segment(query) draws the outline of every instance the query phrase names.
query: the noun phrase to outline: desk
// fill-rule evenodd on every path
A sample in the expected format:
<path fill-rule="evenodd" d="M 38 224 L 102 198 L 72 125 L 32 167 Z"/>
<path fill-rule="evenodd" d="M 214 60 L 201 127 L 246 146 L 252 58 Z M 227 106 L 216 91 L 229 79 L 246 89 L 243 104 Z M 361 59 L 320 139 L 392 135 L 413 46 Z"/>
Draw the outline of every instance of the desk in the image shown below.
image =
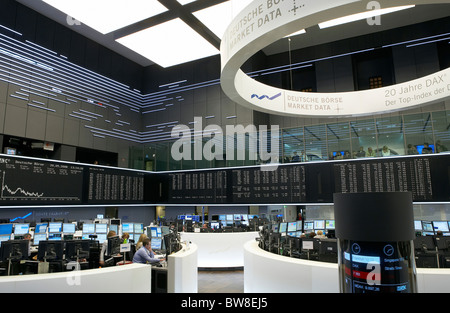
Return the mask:
<path fill-rule="evenodd" d="M 115 293 L 119 292 L 140 293 L 151 293 L 151 267 L 143 264 L 130 264 L 130 265 L 110 267 L 106 268 L 57 273 L 11 276 L 0 277 L 0 293 Z"/>
<path fill-rule="evenodd" d="M 244 292 L 251 293 L 339 293 L 339 279 L 338 264 L 329 263 L 292 258 L 271 253 L 261 249 L 256 241 L 249 241 L 244 246 L 244 261 L 245 265 L 244 278 Z M 450 269 L 434 269 L 416 268 L 418 293 L 450 293 Z"/>
<path fill-rule="evenodd" d="M 198 293 L 198 248 L 196 244 L 191 244 L 187 246 L 183 244 L 181 250 L 168 256 L 167 259 L 167 267 L 168 271 L 167 276 L 168 283 L 167 290 L 168 293 Z"/>
<path fill-rule="evenodd" d="M 244 265 L 244 244 L 251 240 L 255 241 L 255 238 L 259 238 L 259 232 L 239 232 L 229 233 L 225 232 L 221 233 L 199 233 L 181 232 L 181 242 L 188 241 L 195 243 L 198 247 L 198 268 L 242 268 Z"/>

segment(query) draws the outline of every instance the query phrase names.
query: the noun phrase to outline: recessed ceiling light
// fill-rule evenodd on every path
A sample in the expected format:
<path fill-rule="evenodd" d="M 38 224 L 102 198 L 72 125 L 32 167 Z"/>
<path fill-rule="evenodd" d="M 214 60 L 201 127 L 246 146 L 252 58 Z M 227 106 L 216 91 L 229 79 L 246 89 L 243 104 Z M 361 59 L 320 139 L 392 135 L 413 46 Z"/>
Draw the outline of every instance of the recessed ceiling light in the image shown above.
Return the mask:
<path fill-rule="evenodd" d="M 158 0 L 134 0 L 130 1 L 116 0 L 41 0 L 73 18 L 103 34 L 105 34 L 167 11 L 167 8 L 162 5 Z"/>
<path fill-rule="evenodd" d="M 355 21 L 366 19 L 373 17 L 391 13 L 411 8 L 415 7 L 415 5 L 409 5 L 405 6 L 401 6 L 389 8 L 375 10 L 371 10 L 335 19 L 319 24 L 319 27 L 322 29 L 339 25 L 349 23 Z"/>
<path fill-rule="evenodd" d="M 248 5 L 253 0 L 230 0 L 217 5 L 212 6 L 192 13 L 198 19 L 214 33 L 217 37 L 222 38 L 227 28 L 231 23 L 234 17 Z"/>
<path fill-rule="evenodd" d="M 219 50 L 201 36 L 179 18 L 172 20 L 149 28 L 118 39 L 116 41 L 163 67 L 168 67 L 211 56 L 219 54 Z"/>
<path fill-rule="evenodd" d="M 185 5 L 190 3 L 193 2 L 198 1 L 196 0 L 177 0 L 177 3 L 178 1 L 181 5 Z"/>

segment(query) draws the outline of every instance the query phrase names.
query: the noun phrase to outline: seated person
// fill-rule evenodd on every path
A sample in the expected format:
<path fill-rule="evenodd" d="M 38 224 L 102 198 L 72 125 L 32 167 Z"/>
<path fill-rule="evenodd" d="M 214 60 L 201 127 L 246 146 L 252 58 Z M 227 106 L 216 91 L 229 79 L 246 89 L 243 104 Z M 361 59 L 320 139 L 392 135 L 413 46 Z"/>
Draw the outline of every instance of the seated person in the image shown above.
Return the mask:
<path fill-rule="evenodd" d="M 145 264 L 149 263 L 151 264 L 158 263 L 162 260 L 156 258 L 151 248 L 151 240 L 148 238 L 144 238 L 142 246 L 139 250 L 138 249 L 134 255 L 132 262 L 135 263 L 140 263 Z"/>

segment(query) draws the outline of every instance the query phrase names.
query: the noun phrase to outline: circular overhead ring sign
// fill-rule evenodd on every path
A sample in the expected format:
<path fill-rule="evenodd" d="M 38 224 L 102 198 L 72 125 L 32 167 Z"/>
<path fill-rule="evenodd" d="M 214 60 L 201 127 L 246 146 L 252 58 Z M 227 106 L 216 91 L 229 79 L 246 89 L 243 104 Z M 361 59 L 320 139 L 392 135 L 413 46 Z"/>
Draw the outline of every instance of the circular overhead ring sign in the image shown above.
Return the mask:
<path fill-rule="evenodd" d="M 281 115 L 322 117 L 327 116 L 355 116 L 396 111 L 421 105 L 442 101 L 450 97 L 450 68 L 435 73 L 431 75 L 407 82 L 376 89 L 349 92 L 321 93 L 300 92 L 282 89 L 260 83 L 245 74 L 240 68 L 251 56 L 272 43 L 301 29 L 305 29 L 323 22 L 366 11 L 369 1 L 350 0 L 255 0 L 242 11 L 236 17 L 228 27 L 221 44 L 221 85 L 226 95 L 235 102 L 256 110 Z M 450 0 L 396 0 L 394 6 L 449 3 Z M 393 1 L 387 0 L 377 0 L 381 8 L 393 7 Z"/>

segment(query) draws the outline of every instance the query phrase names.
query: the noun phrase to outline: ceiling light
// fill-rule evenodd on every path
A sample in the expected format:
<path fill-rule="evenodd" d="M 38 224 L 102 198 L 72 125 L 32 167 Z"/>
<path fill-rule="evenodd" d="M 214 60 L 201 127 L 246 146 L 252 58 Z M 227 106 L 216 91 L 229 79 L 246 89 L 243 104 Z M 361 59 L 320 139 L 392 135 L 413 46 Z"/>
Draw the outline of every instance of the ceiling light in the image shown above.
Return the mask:
<path fill-rule="evenodd" d="M 177 3 L 178 1 L 181 5 L 185 5 L 190 3 L 193 2 L 198 1 L 196 0 L 177 0 Z"/>
<path fill-rule="evenodd" d="M 339 25 L 356 21 L 370 18 L 381 15 L 395 12 L 415 7 L 415 5 L 406 5 L 408 6 L 403 6 L 388 8 L 384 9 L 372 10 L 351 15 L 335 19 L 319 24 L 319 27 L 322 29 Z"/>
<path fill-rule="evenodd" d="M 211 56 L 219 54 L 219 50 L 206 40 L 180 19 L 177 18 L 172 20 L 149 28 L 118 39 L 116 41 L 163 67 L 168 67 Z"/>
<path fill-rule="evenodd" d="M 217 37 L 222 38 L 227 28 L 231 23 L 235 16 L 245 8 L 249 4 L 253 1 L 251 0 L 230 0 L 217 5 L 212 6 L 192 13 L 198 19 L 214 33 Z"/>
<path fill-rule="evenodd" d="M 304 29 L 301 30 L 296 32 L 284 37 L 285 38 L 292 37 L 298 35 L 307 33 L 306 32 L 306 30 Z"/>
<path fill-rule="evenodd" d="M 158 0 L 133 0 L 129 1 L 117 0 L 63 0 L 41 0 L 54 7 L 70 17 L 79 21 L 103 34 L 105 34 L 167 11 L 167 8 L 162 5 Z"/>

